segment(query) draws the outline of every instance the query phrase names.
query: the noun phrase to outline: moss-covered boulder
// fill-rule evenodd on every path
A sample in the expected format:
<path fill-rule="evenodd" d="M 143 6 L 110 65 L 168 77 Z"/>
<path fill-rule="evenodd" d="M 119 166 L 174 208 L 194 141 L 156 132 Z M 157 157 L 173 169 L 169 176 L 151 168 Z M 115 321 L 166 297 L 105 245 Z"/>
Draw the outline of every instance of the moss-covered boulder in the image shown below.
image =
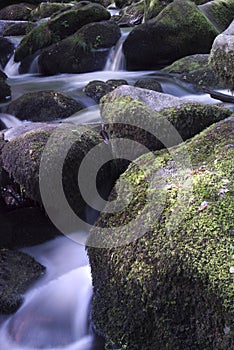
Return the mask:
<path fill-rule="evenodd" d="M 121 210 L 108 215 L 108 205 L 93 229 L 87 243 L 87 250 L 91 266 L 94 291 L 92 309 L 92 318 L 95 330 L 106 338 L 109 348 L 153 350 L 157 349 L 180 350 L 228 350 L 234 347 L 234 309 L 233 305 L 234 291 L 233 273 L 234 267 L 233 194 L 234 116 L 213 125 L 189 141 L 167 151 L 146 154 L 135 161 L 120 178 L 109 199 L 116 199 L 116 191 L 124 199 L 129 199 L 128 204 Z"/>
<path fill-rule="evenodd" d="M 156 78 L 141 78 L 136 81 L 134 85 L 136 87 L 147 89 L 159 92 L 163 92 L 162 87 L 160 83 Z"/>
<path fill-rule="evenodd" d="M 31 11 L 31 18 L 34 20 L 36 20 L 49 17 L 57 12 L 70 8 L 71 8 L 71 5 L 66 3 L 61 3 L 53 2 L 47 3 L 49 2 L 42 2 L 41 4 Z"/>
<path fill-rule="evenodd" d="M 23 301 L 22 293 L 24 293 L 30 285 L 38 278 L 43 275 L 45 268 L 28 255 L 22 252 L 12 250 L 4 249 L 0 249 L 0 313 L 10 314 L 16 311 L 21 305 Z"/>
<path fill-rule="evenodd" d="M 220 80 L 223 81 L 224 85 L 234 91 L 234 20 L 227 29 L 214 40 L 210 54 L 209 62 L 211 67 Z"/>
<path fill-rule="evenodd" d="M 39 91 L 37 92 L 27 93 L 23 95 L 17 99 L 11 102 L 7 107 L 7 113 L 16 116 L 19 120 L 42 121 L 53 121 L 53 120 L 66 118 L 83 108 L 82 104 L 67 96 L 61 93 L 54 91 Z"/>
<path fill-rule="evenodd" d="M 191 83 L 195 86 L 197 90 L 202 90 L 204 86 L 219 88 L 223 87 L 223 84 L 219 80 L 217 76 L 214 72 L 209 65 L 209 54 L 195 54 L 197 55 L 192 55 L 184 57 L 174 62 L 170 65 L 164 68 L 163 70 L 170 73 L 174 74 L 183 81 Z"/>
<path fill-rule="evenodd" d="M 144 13 L 144 20 L 145 22 L 157 16 L 166 6 L 172 2 L 174 1 L 172 0 L 168 0 L 164 1 L 160 0 L 144 0 L 145 4 Z"/>
<path fill-rule="evenodd" d="M 102 6 L 98 4 L 87 2 L 78 3 L 78 4 L 66 11 L 62 12 L 57 15 L 53 17 L 48 21 L 41 24 L 24 37 L 19 45 L 16 50 L 15 55 L 15 60 L 16 62 L 20 61 L 27 56 L 33 54 L 38 50 L 42 48 L 46 47 L 63 39 L 74 33 L 85 24 L 110 19 L 110 13 Z"/>
<path fill-rule="evenodd" d="M 0 10 L 0 19 L 3 20 L 29 20 L 31 12 L 34 7 L 32 4 L 21 2 L 23 3 L 11 5 L 4 8 Z"/>
<path fill-rule="evenodd" d="M 41 123 L 37 129 L 28 131 L 13 138 L 7 142 L 3 148 L 1 157 L 3 168 L 20 187 L 24 191 L 25 196 L 38 202 L 44 205 L 46 210 L 51 210 L 58 220 L 65 217 L 65 211 L 64 206 L 61 206 L 61 196 L 65 195 L 70 208 L 80 217 L 85 219 L 86 215 L 86 211 L 90 204 L 85 201 L 80 192 L 77 178 L 80 165 L 83 159 L 89 151 L 96 147 L 103 147 L 103 151 L 102 155 L 106 154 L 107 158 L 111 159 L 111 150 L 110 145 L 106 145 L 99 133 L 101 130 L 101 125 L 97 125 L 95 130 L 93 125 L 87 126 L 68 124 L 51 124 Z M 103 195 L 109 191 L 108 184 L 111 180 L 112 176 L 112 168 L 110 163 L 106 165 L 105 172 L 102 168 L 102 159 L 95 152 L 88 165 L 90 166 L 88 172 L 83 180 L 87 190 L 90 188 L 90 183 L 85 182 L 96 168 L 95 167 L 99 168 L 95 183 Z M 60 180 L 63 185 L 63 193 L 59 192 Z M 61 225 L 68 225 L 71 223 L 62 220 Z M 53 203 L 47 207 L 48 203 L 51 203 L 51 198 Z M 47 195 L 48 201 L 44 200 Z M 76 230 L 81 229 L 76 226 Z M 52 199 L 57 196 L 55 201 Z M 59 176 L 58 180 L 54 179 Z"/>
<path fill-rule="evenodd" d="M 7 101 L 11 98 L 11 90 L 10 86 L 6 83 L 7 78 L 6 74 L 0 70 L 0 103 L 3 103 Z"/>
<path fill-rule="evenodd" d="M 209 53 L 214 39 L 219 34 L 215 28 L 194 3 L 189 0 L 175 0 L 159 13 L 160 14 L 148 22 L 138 26 L 131 31 L 123 45 L 123 50 L 126 60 L 126 65 L 128 70 L 154 69 L 171 63 L 177 59 L 189 55 L 197 53 Z"/>
<path fill-rule="evenodd" d="M 220 32 L 224 31 L 230 24 L 232 22 L 234 15 L 234 4 L 233 0 L 213 0 L 215 1 L 210 1 L 198 7 L 200 8 L 200 9 L 206 16 L 217 29 Z"/>
<path fill-rule="evenodd" d="M 12 55 L 13 55 L 14 51 L 14 45 L 10 40 L 6 38 L 0 37 L 0 65 L 3 69 L 7 63 Z"/>
<path fill-rule="evenodd" d="M 87 96 L 91 97 L 96 103 L 99 103 L 101 98 L 105 95 L 113 90 L 117 87 L 121 85 L 126 85 L 127 83 L 127 81 L 119 79 L 119 80 L 112 79 L 105 82 L 104 81 L 96 80 L 90 82 L 85 86 L 84 91 L 85 92 Z"/>
<path fill-rule="evenodd" d="M 32 22 L 24 21 L 26 22 L 22 22 L 10 24 L 6 26 L 4 26 L 4 29 L 2 33 L 3 36 L 18 36 L 25 35 L 29 32 L 34 28 L 35 28 L 36 24 Z"/>
<path fill-rule="evenodd" d="M 203 130 L 211 124 L 226 118 L 232 113 L 229 109 L 213 105 L 206 105 L 150 90 L 138 88 L 130 86 L 121 86 L 103 97 L 100 104 L 101 117 L 112 140 L 121 138 L 136 141 L 130 142 L 127 147 L 125 143 L 113 143 L 112 150 L 116 158 L 122 158 L 121 156 L 128 147 L 128 153 L 134 159 L 139 155 L 150 150 L 156 150 L 177 144 L 193 136 Z M 127 163 L 123 162 L 123 169 Z"/>
<path fill-rule="evenodd" d="M 118 21 L 118 24 L 123 27 L 137 25 L 141 23 L 142 23 L 144 12 L 144 0 L 142 0 L 132 4 L 130 6 L 126 7 L 120 11 L 120 17 Z"/>
<path fill-rule="evenodd" d="M 40 71 L 44 74 L 49 75 L 61 73 L 81 73 L 99 70 L 104 68 L 111 47 L 115 45 L 121 35 L 120 30 L 116 23 L 112 21 L 101 21 L 99 22 L 91 23 L 84 26 L 73 35 L 43 50 L 42 54 L 40 55 L 38 63 L 39 63 Z"/>

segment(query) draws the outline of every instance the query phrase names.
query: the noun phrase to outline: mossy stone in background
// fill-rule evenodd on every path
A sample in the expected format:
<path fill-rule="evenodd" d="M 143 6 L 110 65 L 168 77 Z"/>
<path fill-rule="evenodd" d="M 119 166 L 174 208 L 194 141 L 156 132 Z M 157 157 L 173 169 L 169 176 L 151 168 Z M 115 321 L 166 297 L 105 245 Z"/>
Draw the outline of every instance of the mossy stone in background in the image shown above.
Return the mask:
<path fill-rule="evenodd" d="M 214 72 L 227 88 L 234 90 L 234 22 L 233 20 L 229 27 L 214 40 L 210 54 L 209 61 L 210 66 Z"/>

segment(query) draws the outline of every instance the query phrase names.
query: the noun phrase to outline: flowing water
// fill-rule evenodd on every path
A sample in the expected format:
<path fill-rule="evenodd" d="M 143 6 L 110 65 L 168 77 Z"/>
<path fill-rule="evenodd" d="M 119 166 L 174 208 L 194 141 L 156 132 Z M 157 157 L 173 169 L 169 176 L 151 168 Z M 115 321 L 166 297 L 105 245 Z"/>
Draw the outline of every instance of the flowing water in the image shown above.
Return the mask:
<path fill-rule="evenodd" d="M 60 237 L 54 240 L 35 247 L 25 248 L 24 251 L 33 256 L 47 268 L 45 276 L 31 287 L 24 296 L 24 303 L 16 313 L 10 316 L 0 315 L 0 350 L 35 350 L 40 349 L 83 350 L 96 350 L 104 348 L 102 341 L 93 335 L 90 325 L 90 303 L 92 292 L 91 274 L 84 246 L 79 245 L 65 237 Z M 83 89 L 91 80 L 126 79 L 131 86 L 141 77 L 155 77 L 161 84 L 164 92 L 175 96 L 189 98 L 204 103 L 218 103 L 207 94 L 197 94 L 191 85 L 182 82 L 161 71 L 140 71 L 134 72 L 124 71 L 124 61 L 122 53 L 122 44 L 127 34 L 124 34 L 116 46 L 112 51 L 103 71 L 80 74 L 65 74 L 49 77 L 43 77 L 38 74 L 37 55 L 33 60 L 27 74 L 18 74 L 19 64 L 14 62 L 12 56 L 5 68 L 12 91 L 12 99 L 15 99 L 28 92 L 44 90 L 54 90 L 64 93 L 81 102 L 86 108 L 65 120 L 76 124 L 83 123 L 97 122 L 101 121 L 98 105 L 84 93 Z M 16 126 L 23 123 L 16 118 L 5 113 L 7 103 L 0 105 L 1 109 L 0 119 L 7 127 Z"/>

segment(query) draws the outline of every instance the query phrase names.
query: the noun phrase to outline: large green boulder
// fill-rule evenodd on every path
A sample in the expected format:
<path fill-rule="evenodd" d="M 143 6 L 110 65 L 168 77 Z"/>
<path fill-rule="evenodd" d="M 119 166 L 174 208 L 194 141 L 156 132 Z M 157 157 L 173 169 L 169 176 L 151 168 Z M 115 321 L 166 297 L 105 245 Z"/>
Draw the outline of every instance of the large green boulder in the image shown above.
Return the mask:
<path fill-rule="evenodd" d="M 108 349 L 148 350 L 164 349 L 173 350 L 228 350 L 234 348 L 234 284 L 233 280 L 234 266 L 234 238 L 233 223 L 234 189 L 233 185 L 234 127 L 234 116 L 213 125 L 192 139 L 176 147 L 142 156 L 134 162 L 120 178 L 110 197 L 110 202 L 92 230 L 87 244 L 87 248 L 92 274 L 93 285 L 92 318 L 96 332 L 105 337 Z M 112 201 L 120 197 L 119 202 L 126 204 L 113 210 Z"/>
<path fill-rule="evenodd" d="M 225 30 L 230 24 L 234 17 L 234 4 L 233 0 L 214 0 L 216 1 L 211 1 L 199 6 L 200 9 L 206 16 L 217 29 L 221 32 Z"/>
<path fill-rule="evenodd" d="M 194 55 L 186 56 L 174 62 L 170 65 L 164 68 L 164 71 L 174 75 L 183 81 L 193 84 L 197 90 L 201 90 L 205 87 L 223 88 L 223 84 L 219 80 L 217 76 L 211 68 L 209 64 L 209 54 L 196 54 Z"/>
<path fill-rule="evenodd" d="M 130 86 L 122 85 L 103 97 L 100 104 L 100 110 L 103 123 L 105 123 L 111 138 L 125 138 L 130 139 L 145 145 L 148 149 L 152 150 L 161 149 L 163 140 L 172 146 L 181 141 L 190 138 L 212 124 L 228 117 L 232 113 L 229 109 L 214 105 L 205 105 L 183 98 L 179 98 L 166 94 L 150 90 Z M 167 129 L 163 128 L 165 118 L 176 129 L 181 138 L 175 138 L 171 136 Z M 121 149 L 121 142 L 117 149 L 117 151 Z M 133 149 L 136 147 L 133 143 Z M 112 148 L 114 151 L 114 144 Z"/>
<path fill-rule="evenodd" d="M 84 26 L 74 34 L 55 44 L 43 50 L 38 62 L 41 73 L 48 75 L 62 73 L 81 73 L 93 71 L 102 70 L 104 67 L 111 48 L 116 44 L 121 35 L 120 30 L 116 23 L 111 21 L 101 21 L 99 22 L 91 23 Z"/>
<path fill-rule="evenodd" d="M 53 44 L 65 38 L 74 33 L 85 24 L 110 19 L 110 14 L 104 7 L 100 5 L 95 3 L 85 2 L 81 2 L 76 5 L 72 8 L 66 11 L 60 13 L 46 22 L 42 23 L 23 38 L 16 50 L 14 58 L 16 62 L 20 61 L 27 56 L 33 54 L 38 50 Z"/>
<path fill-rule="evenodd" d="M 223 81 L 224 85 L 229 89 L 234 90 L 234 20 L 227 29 L 222 33 L 214 40 L 210 54 L 209 62 L 211 67 L 220 80 Z"/>
<path fill-rule="evenodd" d="M 215 28 L 194 3 L 189 0 L 176 0 L 161 11 L 158 16 L 132 30 L 123 45 L 123 50 L 126 60 L 126 65 L 128 70 L 133 70 L 154 69 L 171 63 L 177 59 L 189 55 L 197 53 L 209 53 L 214 39 L 219 34 Z"/>

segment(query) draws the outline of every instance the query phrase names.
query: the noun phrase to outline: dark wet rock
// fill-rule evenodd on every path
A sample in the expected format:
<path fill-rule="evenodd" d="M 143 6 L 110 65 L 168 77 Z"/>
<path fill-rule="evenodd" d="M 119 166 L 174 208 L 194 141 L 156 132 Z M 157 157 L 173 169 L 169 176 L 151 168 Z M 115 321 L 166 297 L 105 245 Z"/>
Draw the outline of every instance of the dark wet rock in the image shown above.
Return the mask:
<path fill-rule="evenodd" d="M 191 137 L 200 132 L 213 123 L 217 122 L 230 116 L 232 112 L 228 109 L 214 105 L 206 105 L 194 102 L 184 98 L 180 98 L 150 90 L 129 86 L 122 86 L 117 88 L 112 92 L 104 96 L 101 100 L 100 107 L 102 120 L 106 125 L 111 138 L 124 138 L 136 141 L 150 150 L 155 150 L 175 145 Z M 146 149 L 137 148 L 134 143 L 129 145 L 129 152 L 135 159 L 137 154 L 146 152 Z M 117 156 L 123 152 L 126 146 L 120 143 L 117 147 L 111 147 Z"/>
<path fill-rule="evenodd" d="M 98 4 L 87 2 L 79 3 L 71 9 L 60 13 L 48 21 L 41 24 L 24 37 L 19 45 L 16 50 L 15 55 L 15 62 L 21 61 L 25 57 L 34 53 L 38 50 L 42 48 L 47 47 L 63 39 L 76 32 L 80 28 L 85 25 L 89 23 L 96 22 L 104 20 L 108 20 L 110 17 L 110 13 L 102 6 Z"/>
<path fill-rule="evenodd" d="M 3 20 L 29 20 L 31 11 L 34 7 L 32 4 L 26 3 L 21 2 L 20 4 L 16 4 L 8 6 L 0 10 L 0 19 Z"/>
<path fill-rule="evenodd" d="M 5 36 L 18 36 L 25 35 L 34 28 L 35 28 L 36 24 L 32 22 L 26 22 L 28 21 L 24 22 L 16 23 L 5 26 L 2 35 Z"/>
<path fill-rule="evenodd" d="M 115 4 L 118 9 L 121 9 L 132 4 L 130 3 L 133 3 L 133 0 L 115 0 Z"/>
<path fill-rule="evenodd" d="M 0 9 L 1 9 L 8 6 L 17 4 L 22 3 L 22 0 L 1 0 L 0 5 Z M 41 0 L 28 0 L 27 3 L 30 4 L 37 5 L 42 2 L 41 1 Z"/>
<path fill-rule="evenodd" d="M 187 56 L 176 61 L 171 65 L 165 68 L 164 67 L 164 71 L 175 74 L 183 81 L 194 84 L 197 90 L 202 90 L 204 86 L 211 87 L 221 88 L 223 86 L 216 75 L 215 75 L 208 62 L 209 58 L 209 54 L 197 54 L 195 55 Z"/>
<path fill-rule="evenodd" d="M 210 1 L 198 7 L 200 8 L 200 9 L 206 16 L 217 29 L 220 32 L 224 31 L 230 24 L 232 21 L 234 17 L 234 4 L 233 0 L 213 0 L 215 1 Z"/>
<path fill-rule="evenodd" d="M 0 103 L 7 102 L 11 97 L 11 90 L 10 86 L 6 83 L 7 78 L 6 74 L 0 70 Z"/>
<path fill-rule="evenodd" d="M 128 70 L 155 69 L 167 65 L 180 58 L 189 55 L 197 53 L 209 53 L 214 39 L 218 34 L 218 32 L 211 23 L 198 8 L 195 4 L 188 0 L 176 0 L 161 11 L 159 15 L 148 22 L 138 26 L 132 30 L 126 39 L 123 45 L 123 50 L 126 60 L 126 66 Z"/>
<path fill-rule="evenodd" d="M 145 6 L 144 0 L 141 0 L 140 2 L 134 3 L 127 7 L 123 8 L 120 12 L 120 17 L 118 21 L 119 26 L 123 26 L 122 27 L 137 25 L 141 23 L 143 19 L 144 11 L 144 4 Z"/>
<path fill-rule="evenodd" d="M 105 82 L 104 81 L 96 80 L 90 82 L 85 86 L 84 91 L 85 92 L 87 96 L 91 97 L 96 103 L 99 103 L 101 98 L 105 95 L 113 90 L 117 87 L 121 85 L 125 85 L 128 83 L 124 80 L 117 80 L 113 79 Z"/>
<path fill-rule="evenodd" d="M 87 243 L 87 248 L 92 274 L 93 287 L 92 318 L 96 332 L 103 335 L 112 348 L 153 350 L 158 349 L 179 350 L 183 349 L 202 350 L 227 350 L 234 347 L 233 268 L 234 264 L 233 253 L 234 246 L 233 223 L 233 197 L 234 116 L 213 125 L 189 141 L 171 149 L 159 152 L 149 153 L 136 160 L 120 178 L 109 199 L 116 199 L 116 192 L 129 203 L 121 210 L 110 214 L 108 205 L 93 229 Z M 189 163 L 191 168 L 184 171 Z"/>
<path fill-rule="evenodd" d="M 46 2 L 42 2 L 41 4 L 31 11 L 31 18 L 34 20 L 36 20 L 49 17 L 57 12 L 70 8 L 71 8 L 71 5 L 65 3 L 49 2 L 51 3 Z"/>
<path fill-rule="evenodd" d="M 100 21 L 102 22 L 91 23 L 84 26 L 73 35 L 43 50 L 43 51 L 39 58 L 39 66 L 42 73 L 43 74 L 49 75 L 61 73 L 81 73 L 100 70 L 104 68 L 111 47 L 115 45 L 121 35 L 120 30 L 116 23 L 112 21 Z"/>
<path fill-rule="evenodd" d="M 58 92 L 52 91 L 39 91 L 25 94 L 10 103 L 7 108 L 7 113 L 15 116 L 20 120 L 43 121 L 53 121 L 53 120 L 66 118 L 83 108 L 83 105 L 71 98 L 65 95 Z"/>
<path fill-rule="evenodd" d="M 136 87 L 138 87 L 155 91 L 159 92 L 163 92 L 161 84 L 156 80 L 158 79 L 152 78 L 142 78 L 138 80 L 137 80 L 134 85 Z"/>
<path fill-rule="evenodd" d="M 28 255 L 22 252 L 12 250 L 4 249 L 0 249 L 0 312 L 2 313 L 9 314 L 15 312 L 21 305 L 23 301 L 22 293 L 24 293 L 30 285 L 38 278 L 43 275 L 45 268 Z"/>
<path fill-rule="evenodd" d="M 214 40 L 210 54 L 209 62 L 211 67 L 220 80 L 221 80 L 228 89 L 234 90 L 234 20 L 229 27 Z"/>
<path fill-rule="evenodd" d="M 14 45 L 10 40 L 6 38 L 0 37 L 0 64 L 3 69 L 7 63 L 12 55 L 13 55 L 14 51 Z"/>
<path fill-rule="evenodd" d="M 53 239 L 61 234 L 61 233 L 51 222 L 48 217 L 43 210 L 38 207 L 34 206 L 28 207 L 22 207 L 14 210 L 6 209 L 5 203 L 3 203 L 1 212 L 0 214 L 1 220 L 0 247 L 5 247 L 10 248 L 30 246 L 40 244 L 46 241 Z"/>

